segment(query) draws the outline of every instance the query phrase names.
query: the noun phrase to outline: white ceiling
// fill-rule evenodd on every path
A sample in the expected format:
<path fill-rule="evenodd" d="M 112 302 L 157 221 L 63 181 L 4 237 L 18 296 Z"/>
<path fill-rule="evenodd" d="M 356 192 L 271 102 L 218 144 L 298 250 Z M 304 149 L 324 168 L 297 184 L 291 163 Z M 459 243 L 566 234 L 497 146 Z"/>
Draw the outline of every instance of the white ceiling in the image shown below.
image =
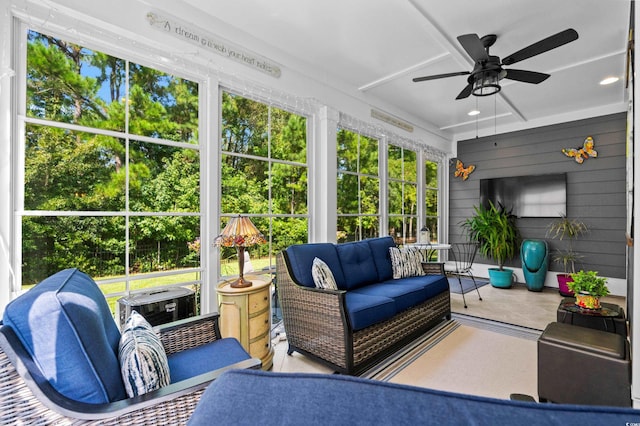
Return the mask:
<path fill-rule="evenodd" d="M 246 33 L 248 40 L 257 40 L 293 59 L 307 70 L 313 70 L 317 77 L 349 94 L 366 99 L 379 99 L 402 113 L 410 122 L 421 120 L 455 138 L 462 138 L 583 118 L 625 110 L 625 66 L 630 3 L 626 0 L 495 0 L 485 1 L 461 0 L 212 0 L 182 0 L 188 4 L 234 28 L 238 34 Z M 454 99 L 467 84 L 465 75 L 417 83 L 412 82 L 413 77 L 460 71 L 471 71 L 474 63 L 457 41 L 457 36 L 469 33 L 498 35 L 490 54 L 503 58 L 522 48 L 568 28 L 576 29 L 579 40 L 517 63 L 514 68 L 549 73 L 551 77 L 538 85 L 502 80 L 502 91 L 496 96 Z M 598 83 L 607 76 L 621 77 L 619 82 L 603 87 Z M 476 118 L 468 116 L 468 112 L 476 108 L 482 112 Z M 174 13 L 180 17 L 179 2 Z"/>

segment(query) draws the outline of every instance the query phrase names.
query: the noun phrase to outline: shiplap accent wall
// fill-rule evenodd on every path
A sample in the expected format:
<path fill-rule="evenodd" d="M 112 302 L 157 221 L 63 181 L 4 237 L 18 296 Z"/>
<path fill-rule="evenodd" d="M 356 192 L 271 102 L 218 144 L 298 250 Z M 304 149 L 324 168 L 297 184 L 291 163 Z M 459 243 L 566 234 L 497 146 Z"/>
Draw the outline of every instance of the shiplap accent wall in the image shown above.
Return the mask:
<path fill-rule="evenodd" d="M 584 256 L 575 268 L 595 270 L 603 276 L 615 278 L 625 278 L 625 264 L 626 242 L 625 238 L 626 210 L 625 184 L 626 174 L 626 112 L 550 126 L 458 142 L 458 158 L 467 166 L 472 163 L 477 167 L 466 181 L 454 177 L 455 161 L 449 165 L 450 181 L 450 225 L 449 234 L 450 242 L 466 241 L 466 236 L 459 224 L 473 214 L 473 207 L 479 203 L 479 179 L 487 178 L 567 172 L 567 217 L 583 219 L 591 231 L 574 242 L 574 250 Z M 547 238 L 547 227 L 553 218 L 518 218 L 517 223 L 523 239 L 547 239 L 551 252 L 556 248 L 565 248 L 565 243 Z M 580 148 L 588 135 L 593 137 L 598 157 L 585 159 L 582 165 L 561 153 L 562 148 Z M 562 265 L 551 262 L 549 270 L 562 272 Z M 511 261 L 508 265 L 521 267 L 519 257 Z M 478 258 L 477 262 L 492 264 L 489 260 Z"/>

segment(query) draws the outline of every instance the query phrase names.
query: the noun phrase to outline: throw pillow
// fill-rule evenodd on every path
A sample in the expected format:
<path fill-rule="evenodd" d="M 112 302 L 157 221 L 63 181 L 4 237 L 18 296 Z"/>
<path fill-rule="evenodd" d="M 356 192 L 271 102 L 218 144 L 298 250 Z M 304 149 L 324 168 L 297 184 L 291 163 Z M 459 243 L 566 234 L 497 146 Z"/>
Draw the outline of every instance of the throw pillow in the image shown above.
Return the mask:
<path fill-rule="evenodd" d="M 319 258 L 315 257 L 312 264 L 312 275 L 316 288 L 334 290 L 338 290 L 333 274 L 327 264 Z"/>
<path fill-rule="evenodd" d="M 405 247 L 401 248 L 395 247 L 390 247 L 389 249 L 394 279 L 398 279 L 408 277 L 425 275 L 422 265 L 424 258 L 422 251 L 418 248 L 414 247 Z"/>
<path fill-rule="evenodd" d="M 140 395 L 170 384 L 170 375 L 167 357 L 163 346 L 159 338 L 145 318 L 136 311 L 132 312 L 125 324 L 119 344 L 119 359 L 121 367 L 121 373 L 125 389 L 129 397 Z"/>

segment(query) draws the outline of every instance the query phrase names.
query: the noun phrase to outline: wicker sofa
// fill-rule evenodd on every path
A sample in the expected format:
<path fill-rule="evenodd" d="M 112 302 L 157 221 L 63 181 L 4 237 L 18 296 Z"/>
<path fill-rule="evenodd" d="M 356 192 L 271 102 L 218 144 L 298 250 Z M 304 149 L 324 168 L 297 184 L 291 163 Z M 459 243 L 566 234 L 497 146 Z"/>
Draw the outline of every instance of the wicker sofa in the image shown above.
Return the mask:
<path fill-rule="evenodd" d="M 296 351 L 316 359 L 331 367 L 338 372 L 354 375 L 359 374 L 383 358 L 417 337 L 451 315 L 449 286 L 442 264 L 423 264 L 427 275 L 394 279 L 389 249 L 396 246 L 391 236 L 342 244 L 314 243 L 291 246 L 277 255 L 277 289 L 289 346 L 288 353 Z M 311 273 L 313 261 L 316 257 L 324 261 L 332 271 L 338 290 L 317 289 Z"/>

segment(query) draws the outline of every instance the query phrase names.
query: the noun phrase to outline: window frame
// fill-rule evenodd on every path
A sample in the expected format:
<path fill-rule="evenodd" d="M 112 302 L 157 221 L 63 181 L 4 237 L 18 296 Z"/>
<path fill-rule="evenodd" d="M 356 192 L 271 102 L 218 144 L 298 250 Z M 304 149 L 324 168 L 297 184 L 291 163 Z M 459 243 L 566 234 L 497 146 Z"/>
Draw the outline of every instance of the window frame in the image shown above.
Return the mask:
<path fill-rule="evenodd" d="M 13 205 L 12 234 L 13 247 L 12 264 L 14 282 L 12 290 L 13 294 L 19 293 L 23 287 L 22 276 L 22 217 L 122 217 L 125 221 L 125 244 L 124 273 L 116 278 L 96 279 L 98 286 L 116 283 L 124 283 L 124 290 L 104 294 L 107 299 L 113 299 L 148 290 L 146 289 L 132 289 L 132 283 L 156 278 L 195 273 L 197 278 L 184 280 L 161 286 L 147 287 L 155 289 L 173 286 L 193 286 L 201 291 L 201 299 L 208 297 L 203 274 L 207 268 L 207 249 L 201 250 L 199 266 L 190 268 L 134 274 L 130 270 L 130 254 L 129 233 L 130 219 L 140 217 L 197 217 L 199 221 L 200 235 L 205 237 L 208 226 L 206 220 L 206 186 L 202 172 L 210 161 L 208 157 L 206 126 L 203 117 L 207 117 L 208 106 L 205 100 L 209 85 L 208 80 L 185 69 L 171 69 L 138 51 L 134 52 L 114 46 L 107 47 L 104 41 L 83 34 L 79 36 L 55 27 L 38 28 L 19 18 L 14 18 L 14 53 L 16 65 L 16 76 L 15 80 L 16 96 L 14 96 L 12 121 L 15 123 L 13 133 L 14 166 L 12 170 Z M 25 133 L 28 125 L 44 126 L 116 138 L 125 142 L 127 154 L 129 150 L 129 143 L 154 144 L 192 150 L 199 154 L 200 183 L 199 205 L 196 212 L 181 212 L 175 211 L 165 212 L 131 211 L 127 203 L 121 211 L 28 210 L 24 208 L 26 138 Z M 89 50 L 106 54 L 122 60 L 159 71 L 174 77 L 188 80 L 198 84 L 198 143 L 180 142 L 130 133 L 128 128 L 123 131 L 115 131 L 31 117 L 27 113 L 27 37 L 30 30 L 79 45 Z M 125 96 L 130 96 L 127 87 Z M 128 155 L 126 161 L 128 166 Z"/>

